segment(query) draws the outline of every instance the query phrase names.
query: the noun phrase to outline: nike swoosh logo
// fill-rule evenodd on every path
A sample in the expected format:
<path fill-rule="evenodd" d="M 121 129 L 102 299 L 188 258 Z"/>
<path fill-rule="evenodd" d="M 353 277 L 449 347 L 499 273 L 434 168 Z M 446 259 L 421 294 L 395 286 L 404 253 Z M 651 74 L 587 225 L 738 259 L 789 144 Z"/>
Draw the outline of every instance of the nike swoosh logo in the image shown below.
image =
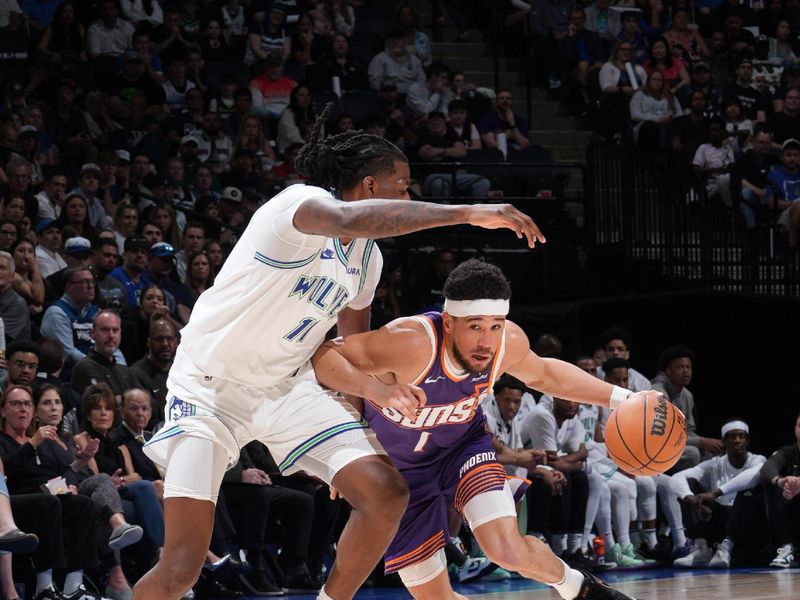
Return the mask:
<path fill-rule="evenodd" d="M 442 380 L 446 378 L 444 376 L 440 376 L 435 379 L 427 378 L 425 379 L 424 383 L 428 384 L 432 384 L 437 382 L 438 380 Z"/>

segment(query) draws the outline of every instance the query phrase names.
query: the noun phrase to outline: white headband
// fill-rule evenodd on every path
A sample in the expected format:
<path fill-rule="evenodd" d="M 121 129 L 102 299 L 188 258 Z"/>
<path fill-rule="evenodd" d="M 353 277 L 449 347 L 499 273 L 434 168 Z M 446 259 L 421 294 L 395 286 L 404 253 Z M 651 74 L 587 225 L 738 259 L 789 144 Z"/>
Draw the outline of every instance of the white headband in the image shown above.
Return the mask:
<path fill-rule="evenodd" d="M 725 423 L 722 427 L 721 432 L 721 437 L 724 438 L 726 434 L 732 430 L 743 430 L 744 432 L 749 434 L 749 426 L 744 422 L 740 420 L 736 420 Z"/>
<path fill-rule="evenodd" d="M 452 300 L 446 299 L 444 303 L 443 311 L 454 317 L 464 317 L 490 315 L 493 316 L 505 316 L 509 313 L 510 300 L 492 299 L 460 300 Z"/>

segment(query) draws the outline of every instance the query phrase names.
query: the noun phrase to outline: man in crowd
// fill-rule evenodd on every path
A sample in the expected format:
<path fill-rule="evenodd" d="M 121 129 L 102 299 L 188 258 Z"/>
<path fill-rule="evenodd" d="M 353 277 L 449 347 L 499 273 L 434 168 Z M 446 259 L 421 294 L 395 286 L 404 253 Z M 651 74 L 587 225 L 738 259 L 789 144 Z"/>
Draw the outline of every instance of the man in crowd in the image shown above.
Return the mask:
<path fill-rule="evenodd" d="M 46 177 L 43 190 L 34 196 L 38 202 L 38 211 L 37 215 L 39 219 L 49 218 L 50 219 L 56 219 L 60 216 L 68 183 L 68 179 L 64 172 L 59 169 L 53 169 Z"/>
<path fill-rule="evenodd" d="M 766 198 L 769 208 L 779 214 L 777 223 L 789 231 L 789 246 L 793 248 L 797 247 L 800 236 L 800 202 L 800 175 L 800 142 L 796 139 L 788 139 L 782 144 L 781 164 L 772 169 L 767 177 Z"/>
<path fill-rule="evenodd" d="M 126 239 L 123 256 L 123 265 L 114 269 L 108 274 L 122 283 L 126 289 L 127 303 L 132 306 L 138 306 L 141 292 L 148 282 L 141 276 L 147 265 L 149 245 L 145 238 L 135 235 Z"/>
<path fill-rule="evenodd" d="M 523 150 L 530 146 L 527 120 L 521 115 L 513 112 L 513 96 L 511 90 L 502 87 L 497 93 L 494 109 L 482 117 L 478 123 L 478 128 L 484 148 L 498 148 L 497 132 L 505 133 L 508 149 Z"/>
<path fill-rule="evenodd" d="M 27 303 L 13 288 L 13 282 L 15 274 L 15 267 L 13 258 L 8 252 L 0 252 L 0 318 L 3 322 L 6 341 L 30 339 L 31 335 L 30 324 L 30 316 Z"/>
<path fill-rule="evenodd" d="M 148 391 L 153 399 L 152 421 L 148 425 L 148 430 L 165 419 L 164 410 L 167 392 L 167 375 L 174 359 L 178 343 L 177 333 L 173 325 L 165 319 L 159 319 L 150 324 L 147 342 L 148 353 L 130 366 L 131 373 L 137 378 L 140 387 Z"/>
<path fill-rule="evenodd" d="M 60 222 L 48 217 L 43 217 L 37 224 L 35 230 L 37 235 L 38 243 L 36 250 L 36 259 L 39 264 L 41 276 L 45 279 L 51 275 L 67 267 L 67 263 L 60 254 L 62 242 L 61 226 Z"/>
<path fill-rule="evenodd" d="M 127 304 L 127 290 L 124 284 L 109 274 L 116 268 L 119 255 L 117 245 L 112 239 L 97 236 L 92 243 L 91 269 L 95 277 L 97 289 L 97 303 L 99 307 L 120 310 Z"/>
<path fill-rule="evenodd" d="M 81 395 L 88 386 L 99 383 L 106 383 L 120 400 L 123 391 L 137 385 L 136 379 L 125 364 L 124 358 L 119 350 L 119 346 L 121 339 L 121 319 L 117 313 L 103 309 L 97 313 L 93 320 L 91 332 L 94 343 L 86 357 L 77 362 L 72 373 L 72 389 L 77 395 Z"/>
<path fill-rule="evenodd" d="M 752 147 L 737 159 L 734 167 L 734 171 L 739 181 L 740 197 L 739 210 L 743 217 L 747 228 L 751 229 L 766 219 L 767 199 L 767 177 L 771 170 L 779 162 L 772 152 L 773 148 L 774 132 L 762 124 L 758 124 L 755 128 L 752 140 Z M 797 97 L 800 102 L 800 92 L 793 90 Z"/>

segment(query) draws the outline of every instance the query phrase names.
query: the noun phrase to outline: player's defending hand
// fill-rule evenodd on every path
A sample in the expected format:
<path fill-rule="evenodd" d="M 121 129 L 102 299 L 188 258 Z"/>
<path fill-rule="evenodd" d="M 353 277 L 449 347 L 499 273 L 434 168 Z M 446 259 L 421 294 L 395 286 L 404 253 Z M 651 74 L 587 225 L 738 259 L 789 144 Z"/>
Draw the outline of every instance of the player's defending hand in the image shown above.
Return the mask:
<path fill-rule="evenodd" d="M 534 221 L 528 216 L 509 204 L 479 204 L 470 207 L 469 221 L 471 225 L 488 229 L 498 229 L 505 228 L 513 230 L 520 239 L 525 238 L 530 248 L 533 248 L 536 242 L 545 243 L 546 239 Z"/>
<path fill-rule="evenodd" d="M 405 417 L 412 421 L 416 420 L 417 414 L 417 409 L 423 407 L 426 403 L 426 396 L 424 391 L 419 387 L 409 384 L 384 385 L 382 393 L 379 397 L 372 398 L 373 402 L 382 408 L 391 408 L 397 410 Z"/>

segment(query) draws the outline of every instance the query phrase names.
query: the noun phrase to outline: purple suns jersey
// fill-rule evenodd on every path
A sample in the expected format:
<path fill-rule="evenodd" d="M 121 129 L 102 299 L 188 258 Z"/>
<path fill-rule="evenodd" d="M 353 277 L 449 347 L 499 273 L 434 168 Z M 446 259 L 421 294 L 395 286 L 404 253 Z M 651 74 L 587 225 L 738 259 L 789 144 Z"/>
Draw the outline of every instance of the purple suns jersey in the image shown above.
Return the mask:
<path fill-rule="evenodd" d="M 431 312 L 415 317 L 424 327 L 431 340 L 431 354 L 428 365 L 412 383 L 423 389 L 428 400 L 425 406 L 417 410 L 417 417 L 413 422 L 394 409 L 382 409 L 369 401 L 365 401 L 365 417 L 395 465 L 399 469 L 422 466 L 437 462 L 442 456 L 471 436 L 484 434 L 487 420 L 479 404 L 490 392 L 503 358 L 505 347 L 505 336 L 488 368 L 479 373 L 468 373 L 460 377 L 453 374 L 452 367 L 448 368 L 449 360 L 446 356 L 441 313 Z"/>

